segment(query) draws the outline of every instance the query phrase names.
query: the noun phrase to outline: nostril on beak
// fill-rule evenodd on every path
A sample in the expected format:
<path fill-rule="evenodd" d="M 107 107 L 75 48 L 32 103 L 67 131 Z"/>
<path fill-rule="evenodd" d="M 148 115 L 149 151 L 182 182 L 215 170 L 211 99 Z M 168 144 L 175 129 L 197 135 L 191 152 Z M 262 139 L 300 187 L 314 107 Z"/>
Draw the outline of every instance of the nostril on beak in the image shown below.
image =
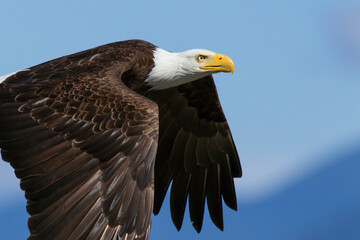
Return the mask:
<path fill-rule="evenodd" d="M 222 57 L 219 57 L 218 60 L 222 60 Z"/>

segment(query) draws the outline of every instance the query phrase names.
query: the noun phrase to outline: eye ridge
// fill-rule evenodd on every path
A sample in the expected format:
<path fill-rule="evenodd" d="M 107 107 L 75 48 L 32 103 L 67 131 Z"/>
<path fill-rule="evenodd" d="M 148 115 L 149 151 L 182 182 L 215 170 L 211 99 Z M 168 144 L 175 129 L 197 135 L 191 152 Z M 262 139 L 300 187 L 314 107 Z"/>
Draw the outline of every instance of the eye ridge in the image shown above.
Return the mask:
<path fill-rule="evenodd" d="M 197 61 L 200 62 L 204 61 L 207 57 L 208 56 L 202 55 L 198 55 L 196 58 Z"/>

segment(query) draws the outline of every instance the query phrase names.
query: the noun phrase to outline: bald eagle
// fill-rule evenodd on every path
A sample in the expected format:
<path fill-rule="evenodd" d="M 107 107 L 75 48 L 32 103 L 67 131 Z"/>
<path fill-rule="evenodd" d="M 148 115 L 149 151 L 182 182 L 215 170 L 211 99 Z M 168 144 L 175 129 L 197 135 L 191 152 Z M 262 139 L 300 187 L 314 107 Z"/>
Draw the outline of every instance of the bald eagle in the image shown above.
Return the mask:
<path fill-rule="evenodd" d="M 14 168 L 27 200 L 29 239 L 149 239 L 152 213 L 158 214 L 170 184 L 172 184 L 170 196 L 171 217 L 176 228 L 180 231 L 187 200 L 189 204 L 190 218 L 196 231 L 201 232 L 206 198 L 211 219 L 218 228 L 223 229 L 222 201 L 232 209 L 237 210 L 234 179 L 242 175 L 238 154 L 226 120 L 219 101 L 212 74 L 219 72 L 234 72 L 234 64 L 229 57 L 206 50 L 197 49 L 176 53 L 166 51 L 142 40 L 129 40 L 105 45 L 49 61 L 0 78 L 0 143 L 2 158 Z"/>

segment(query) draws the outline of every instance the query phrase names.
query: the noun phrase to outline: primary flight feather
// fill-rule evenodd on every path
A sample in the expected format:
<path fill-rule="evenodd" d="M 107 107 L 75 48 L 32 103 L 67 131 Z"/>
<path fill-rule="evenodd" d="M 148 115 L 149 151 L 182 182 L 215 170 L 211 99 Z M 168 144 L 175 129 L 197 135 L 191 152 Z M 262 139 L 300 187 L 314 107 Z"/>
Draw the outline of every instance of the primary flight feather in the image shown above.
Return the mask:
<path fill-rule="evenodd" d="M 234 72 L 234 64 L 229 57 L 206 50 L 195 49 L 177 53 L 168 52 L 142 40 L 129 40 L 105 45 L 50 61 L 0 78 L 0 143 L 2 158 L 12 165 L 27 199 L 27 210 L 30 215 L 28 225 L 30 232 L 29 239 L 115 239 L 128 240 L 149 238 L 152 214 L 159 212 L 171 181 L 170 201 L 171 217 L 177 229 L 181 229 L 187 198 L 189 203 L 190 218 L 196 231 L 201 232 L 206 198 L 211 219 L 218 228 L 223 229 L 222 200 L 235 211 L 237 206 L 233 179 L 242 175 L 238 154 L 218 98 L 212 74 L 219 72 Z"/>

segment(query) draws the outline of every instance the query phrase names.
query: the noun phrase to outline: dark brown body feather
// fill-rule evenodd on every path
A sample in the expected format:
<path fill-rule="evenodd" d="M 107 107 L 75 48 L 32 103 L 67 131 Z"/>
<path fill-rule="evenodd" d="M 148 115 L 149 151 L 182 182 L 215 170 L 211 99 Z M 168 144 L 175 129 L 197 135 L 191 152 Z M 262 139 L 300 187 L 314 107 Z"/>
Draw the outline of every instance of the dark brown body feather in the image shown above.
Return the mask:
<path fill-rule="evenodd" d="M 212 76 L 167 90 L 148 92 L 144 81 L 154 65 L 152 53 L 156 46 L 143 41 L 133 40 L 110 44 L 47 62 L 10 76 L 0 86 L 0 145 L 3 159 L 12 165 L 28 200 L 27 210 L 31 216 L 28 222 L 30 233 L 29 239 L 149 239 L 152 211 L 158 214 L 169 185 L 173 179 L 170 201 L 172 217 L 176 227 L 180 229 L 187 200 L 189 196 L 190 216 L 196 230 L 201 231 L 204 207 L 206 197 L 211 218 L 219 228 L 223 229 L 222 210 L 222 198 L 229 207 L 236 209 L 236 199 L 233 178 L 241 176 L 240 164 L 232 138 L 218 99 Z"/>

